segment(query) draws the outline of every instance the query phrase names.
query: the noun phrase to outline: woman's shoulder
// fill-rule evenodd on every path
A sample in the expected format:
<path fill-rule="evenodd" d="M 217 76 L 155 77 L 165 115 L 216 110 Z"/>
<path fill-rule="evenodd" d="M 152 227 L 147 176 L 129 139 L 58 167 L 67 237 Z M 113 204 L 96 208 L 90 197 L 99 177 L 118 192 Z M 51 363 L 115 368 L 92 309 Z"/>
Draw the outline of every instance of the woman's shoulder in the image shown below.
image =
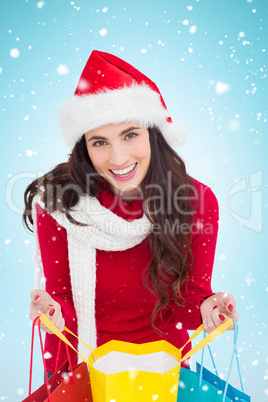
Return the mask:
<path fill-rule="evenodd" d="M 192 177 L 190 177 L 193 183 L 193 190 L 194 194 L 193 199 L 193 203 L 198 205 L 198 212 L 203 215 L 207 213 L 212 214 L 210 213 L 214 213 L 218 214 L 219 208 L 219 206 L 217 198 L 211 187 L 203 183 Z"/>

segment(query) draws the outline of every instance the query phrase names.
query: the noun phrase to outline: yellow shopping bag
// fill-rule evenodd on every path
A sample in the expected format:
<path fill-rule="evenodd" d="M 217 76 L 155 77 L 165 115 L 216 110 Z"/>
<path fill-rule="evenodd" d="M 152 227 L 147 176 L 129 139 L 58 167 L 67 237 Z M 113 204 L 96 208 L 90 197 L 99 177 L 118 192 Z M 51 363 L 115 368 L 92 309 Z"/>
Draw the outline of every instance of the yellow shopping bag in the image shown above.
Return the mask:
<path fill-rule="evenodd" d="M 103 401 L 108 402 L 156 401 L 176 402 L 180 367 L 181 353 L 176 347 L 165 341 L 159 341 L 142 344 L 134 344 L 126 342 L 116 341 L 111 341 L 96 349 L 93 354 L 89 357 L 89 363 L 90 376 L 92 387 L 93 400 L 97 402 Z"/>
<path fill-rule="evenodd" d="M 178 349 L 166 341 L 159 341 L 142 344 L 135 344 L 119 341 L 111 341 L 94 350 L 87 345 L 81 340 L 80 341 L 92 351 L 88 360 L 79 354 L 83 361 L 87 362 L 90 374 L 90 378 L 93 398 L 93 402 L 147 402 L 151 401 L 164 402 L 177 402 L 177 397 L 180 367 L 181 362 L 203 348 L 219 335 L 232 325 L 232 318 L 228 320 L 202 340 L 195 346 L 181 359 L 181 352 L 185 345 L 192 340 L 203 331 L 203 325 L 200 326 L 182 348 Z M 71 344 L 64 336 L 51 322 L 44 313 L 40 319 L 50 330 L 75 350 Z M 65 327 L 65 331 L 75 335 Z"/>

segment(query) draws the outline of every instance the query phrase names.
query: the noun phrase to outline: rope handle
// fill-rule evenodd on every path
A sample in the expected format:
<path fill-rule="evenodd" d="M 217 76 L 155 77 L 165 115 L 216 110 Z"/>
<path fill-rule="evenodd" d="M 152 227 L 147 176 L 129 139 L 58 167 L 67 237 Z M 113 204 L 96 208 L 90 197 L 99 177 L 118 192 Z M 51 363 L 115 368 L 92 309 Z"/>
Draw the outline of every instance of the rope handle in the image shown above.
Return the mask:
<path fill-rule="evenodd" d="M 237 344 L 238 330 L 239 324 L 236 319 L 233 319 L 235 325 L 234 336 L 234 346 L 227 376 L 227 378 L 225 386 L 223 398 L 223 402 L 225 401 L 227 394 L 227 393 L 229 382 L 233 361 L 234 355 L 236 358 L 236 360 L 238 372 L 240 383 L 241 391 L 244 392 L 241 373 L 240 368 L 237 350 Z M 203 374 L 203 366 L 204 354 L 204 350 L 203 348 L 202 353 L 201 364 L 199 382 L 199 387 L 200 389 L 201 385 Z M 213 366 L 215 374 L 218 376 L 218 374 L 213 356 L 209 345 L 207 345 L 209 350 L 209 352 Z M 206 335 L 204 332 L 204 337 L 206 337 Z"/>
<path fill-rule="evenodd" d="M 47 372 L 46 363 L 44 355 L 45 355 L 44 350 L 42 338 L 40 317 L 36 317 L 33 321 L 32 327 L 31 348 L 30 363 L 29 384 L 29 397 L 31 394 L 32 382 L 33 360 L 33 356 L 35 325 L 38 320 L 38 328 L 40 344 L 43 363 L 44 369 L 45 379 L 48 397 L 48 402 L 51 402 L 51 398 L 50 389 Z M 68 347 L 65 343 L 65 348 L 69 365 L 71 381 L 72 385 L 74 384 L 73 366 L 72 365 L 70 356 L 68 348 Z M 59 338 L 59 342 L 57 354 L 55 372 L 56 372 L 58 368 L 58 364 L 61 345 L 61 341 Z"/>
<path fill-rule="evenodd" d="M 210 343 L 226 330 L 231 326 L 233 322 L 232 318 L 228 318 L 225 322 L 218 327 L 204 338 L 196 345 L 186 354 L 185 354 L 181 360 L 182 361 L 186 360 L 187 359 L 194 354 L 202 349 Z M 181 352 L 187 344 L 198 336 L 203 330 L 203 325 L 202 323 L 184 345 L 183 347 L 178 350 Z"/>
<path fill-rule="evenodd" d="M 64 335 L 62 332 L 60 332 L 58 328 L 50 321 L 46 315 L 47 314 L 44 314 L 39 317 L 45 326 L 49 329 L 56 335 L 64 342 L 76 352 L 85 363 L 88 363 L 88 360 L 80 354 L 68 340 Z M 90 350 L 93 354 L 94 360 L 96 360 L 94 353 L 94 349 L 92 348 L 88 345 L 75 334 L 66 327 L 64 327 L 64 331 L 68 332 L 76 338 Z"/>

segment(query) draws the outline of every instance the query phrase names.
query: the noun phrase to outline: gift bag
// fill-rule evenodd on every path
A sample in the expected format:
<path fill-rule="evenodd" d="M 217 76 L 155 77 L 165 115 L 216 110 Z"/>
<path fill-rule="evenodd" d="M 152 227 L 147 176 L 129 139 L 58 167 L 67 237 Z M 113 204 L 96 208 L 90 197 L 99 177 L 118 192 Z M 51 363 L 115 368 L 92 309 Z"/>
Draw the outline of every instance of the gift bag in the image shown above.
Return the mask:
<path fill-rule="evenodd" d="M 202 358 L 201 365 L 197 362 L 197 373 L 183 368 L 181 370 L 177 402 L 197 402 L 201 401 L 216 402 L 250 402 L 250 397 L 243 392 L 243 388 L 240 371 L 237 353 L 237 337 L 238 325 L 235 319 L 233 319 L 235 324 L 234 339 L 234 348 L 227 378 L 227 381 L 221 380 L 218 375 L 213 358 L 212 354 L 208 345 L 214 368 L 215 374 L 212 373 L 203 367 L 204 348 L 202 351 Z M 234 356 L 236 356 L 238 369 L 242 391 L 240 391 L 230 385 L 229 380 L 232 364 Z"/>
<path fill-rule="evenodd" d="M 33 354 L 34 328 L 36 320 L 34 320 L 32 334 L 31 357 L 30 371 L 29 392 L 29 396 L 22 401 L 25 402 L 89 402 L 93 402 L 92 398 L 89 375 L 87 364 L 84 362 L 72 367 L 72 366 L 69 354 L 67 351 L 68 360 L 63 363 L 59 369 L 56 368 L 55 372 L 48 380 L 46 369 L 46 365 L 44 357 L 44 352 L 42 343 L 42 339 L 39 320 L 38 325 L 39 335 L 46 380 L 46 382 L 32 394 L 31 390 L 32 368 Z"/>
<path fill-rule="evenodd" d="M 118 341 L 111 341 L 96 349 L 89 359 L 90 378 L 92 383 L 92 390 L 94 402 L 118 401 L 127 402 L 133 401 L 146 402 L 153 400 L 169 402 L 176 402 L 180 367 L 180 359 L 181 355 L 176 347 L 165 341 L 159 341 L 141 344 L 135 344 Z"/>
<path fill-rule="evenodd" d="M 245 394 L 244 392 L 241 374 L 238 356 L 237 350 L 238 324 L 234 318 L 235 327 L 234 334 L 234 346 L 231 361 L 228 372 L 226 381 L 220 378 L 219 378 L 214 359 L 208 344 L 208 348 L 213 365 L 215 374 L 206 369 L 203 365 L 203 361 L 204 349 L 202 351 L 202 357 L 201 364 L 196 363 L 196 370 L 204 380 L 213 385 L 216 389 L 220 391 L 225 395 L 232 401 L 237 402 L 250 402 L 251 399 L 249 395 Z M 229 384 L 229 380 L 234 357 L 236 358 L 236 362 L 240 383 L 241 391 Z"/>
<path fill-rule="evenodd" d="M 223 402 L 223 393 L 218 391 L 213 385 L 206 381 L 202 379 L 201 388 L 199 385 L 199 381 L 200 375 L 197 373 L 185 368 L 181 368 L 177 402 Z M 227 396 L 224 402 L 232 402 Z"/>
<path fill-rule="evenodd" d="M 176 402 L 177 398 L 179 375 L 180 371 L 181 353 L 182 348 L 178 349 L 166 341 L 159 341 L 142 344 L 135 344 L 119 341 L 110 341 L 92 352 L 87 362 L 89 367 L 93 401 L 96 402 L 145 402 L 157 400 L 159 402 Z M 192 349 L 186 356 L 188 357 L 208 344 L 232 324 L 232 320 L 229 319 Z M 50 321 L 44 314 L 39 318 L 50 330 L 71 347 L 73 347 L 66 338 Z M 204 329 L 201 325 L 196 332 L 196 336 Z M 85 361 L 84 356 L 79 356 Z M 71 333 L 66 327 L 65 330 Z"/>

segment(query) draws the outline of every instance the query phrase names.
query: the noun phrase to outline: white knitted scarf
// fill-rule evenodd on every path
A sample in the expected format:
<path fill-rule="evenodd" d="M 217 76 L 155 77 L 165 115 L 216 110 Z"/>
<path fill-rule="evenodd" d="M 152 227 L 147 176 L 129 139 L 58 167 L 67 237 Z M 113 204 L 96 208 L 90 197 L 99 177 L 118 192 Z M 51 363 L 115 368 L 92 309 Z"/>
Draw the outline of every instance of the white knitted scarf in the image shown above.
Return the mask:
<path fill-rule="evenodd" d="M 96 249 L 108 251 L 117 251 L 129 249 L 142 242 L 150 233 L 152 229 L 152 225 L 144 214 L 142 218 L 129 222 L 111 212 L 111 211 L 101 205 L 95 197 L 86 196 L 82 196 L 77 204 L 71 214 L 76 221 L 87 224 L 87 226 L 80 226 L 73 224 L 69 221 L 64 213 L 56 212 L 50 214 L 59 224 L 65 228 L 67 232 L 69 264 L 73 299 L 77 317 L 78 333 L 78 337 L 95 349 L 97 345 L 96 338 L 95 307 L 96 263 Z M 38 203 L 43 208 L 45 208 L 44 204 L 41 199 L 40 195 L 34 196 L 32 207 L 34 224 L 35 242 L 35 247 L 34 260 L 36 264 L 35 285 L 35 289 L 41 288 L 45 289 L 45 280 L 40 255 L 39 243 L 37 233 L 37 229 L 36 208 Z M 90 352 L 83 344 L 79 343 L 78 350 L 80 354 L 87 358 Z"/>

